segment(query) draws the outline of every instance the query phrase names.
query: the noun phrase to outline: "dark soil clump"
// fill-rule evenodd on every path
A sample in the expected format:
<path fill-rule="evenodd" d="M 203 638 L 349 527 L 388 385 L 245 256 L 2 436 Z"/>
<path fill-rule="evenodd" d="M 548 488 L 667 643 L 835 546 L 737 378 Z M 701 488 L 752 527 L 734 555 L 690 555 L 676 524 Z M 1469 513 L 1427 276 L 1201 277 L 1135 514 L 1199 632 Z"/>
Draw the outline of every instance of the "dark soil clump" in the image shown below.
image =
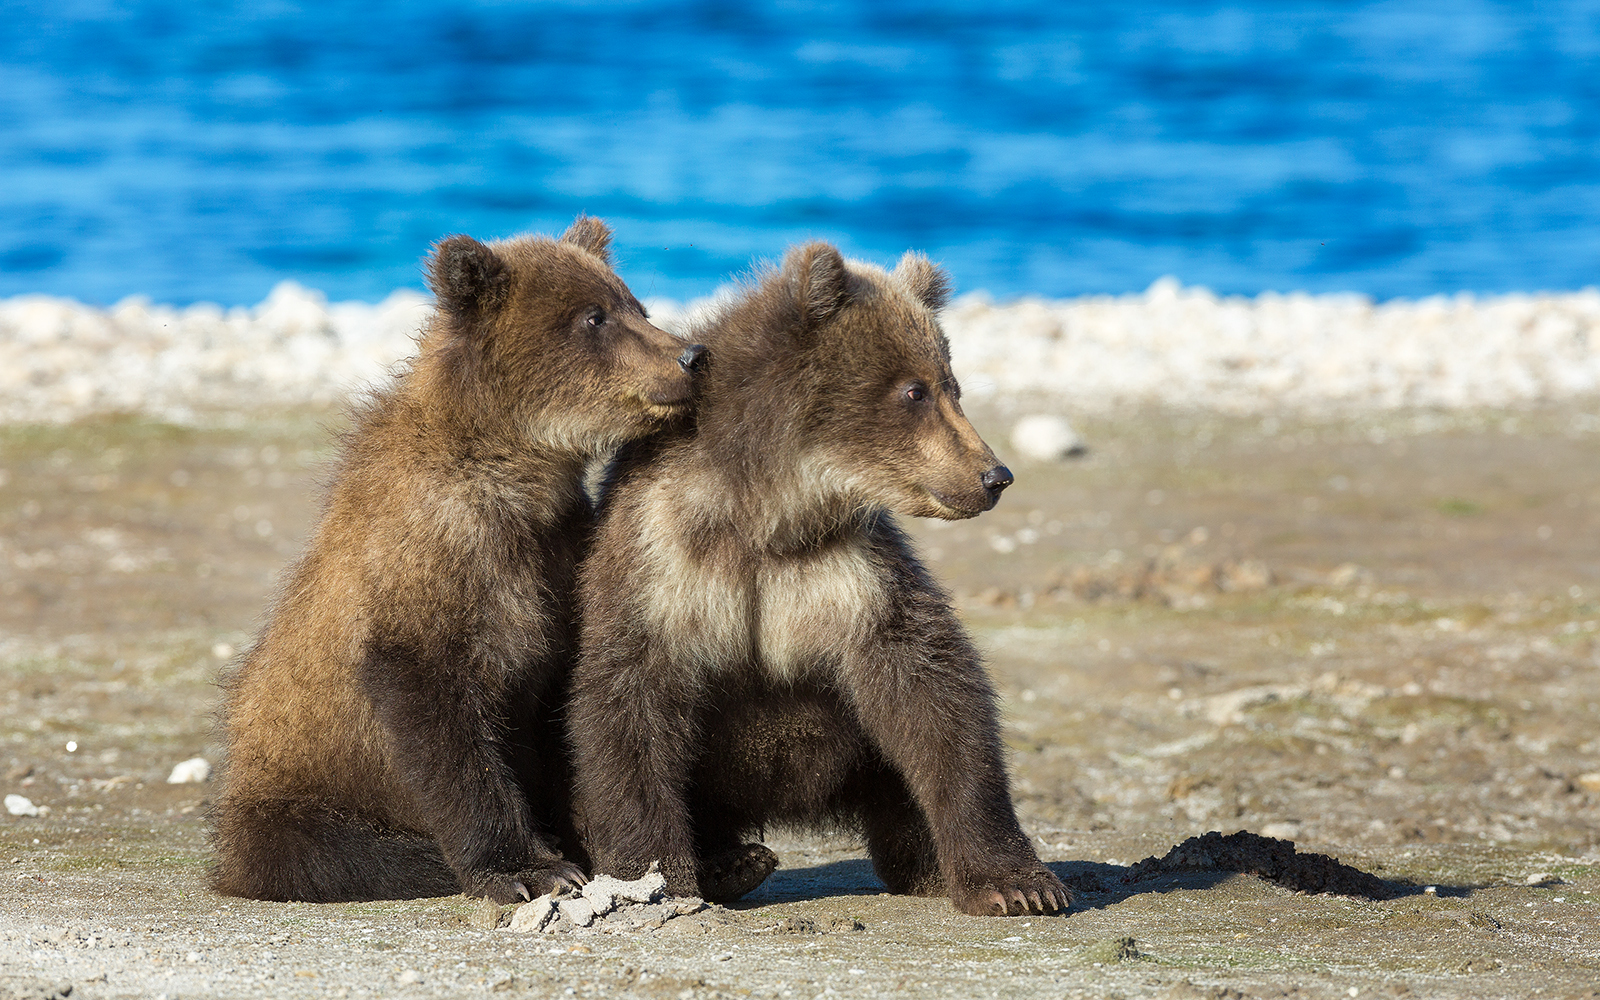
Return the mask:
<path fill-rule="evenodd" d="M 1241 831 L 1228 835 L 1213 831 L 1185 841 L 1160 858 L 1150 857 L 1136 863 L 1122 879 L 1128 883 L 1139 882 L 1178 872 L 1213 871 L 1235 872 L 1255 875 L 1299 892 L 1356 896 L 1372 899 L 1391 899 L 1414 891 L 1414 887 L 1387 881 L 1321 854 L 1296 852 L 1294 842 Z"/>

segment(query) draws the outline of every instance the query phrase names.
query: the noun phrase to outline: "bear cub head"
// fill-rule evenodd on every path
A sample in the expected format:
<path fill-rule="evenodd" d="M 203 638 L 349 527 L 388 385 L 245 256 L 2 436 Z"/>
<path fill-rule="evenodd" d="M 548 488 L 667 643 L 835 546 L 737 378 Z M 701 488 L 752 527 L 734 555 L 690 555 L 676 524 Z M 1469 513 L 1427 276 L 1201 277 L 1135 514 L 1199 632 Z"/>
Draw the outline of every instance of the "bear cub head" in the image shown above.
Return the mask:
<path fill-rule="evenodd" d="M 703 350 L 650 324 L 641 305 L 612 269 L 609 227 L 595 218 L 580 216 L 560 238 L 522 237 L 485 243 L 461 234 L 438 242 L 428 260 L 428 280 L 438 304 L 431 336 L 437 372 L 480 426 L 508 418 L 535 443 L 559 450 L 598 453 L 650 431 L 662 421 L 685 411 L 691 402 L 692 373 Z"/>
<path fill-rule="evenodd" d="M 701 439 L 723 443 L 731 450 L 722 460 L 729 465 L 742 464 L 733 450 L 780 455 L 802 473 L 796 492 L 833 507 L 875 506 L 905 515 L 953 520 L 973 517 L 992 508 L 1013 478 L 961 411 L 959 385 L 951 370 L 948 342 L 935 318 L 950 294 L 948 276 L 921 254 L 907 253 L 892 271 L 846 259 L 830 244 L 815 242 L 792 248 L 779 268 L 763 275 L 745 297 L 700 332 L 710 346 L 712 363 L 699 390 Z"/>

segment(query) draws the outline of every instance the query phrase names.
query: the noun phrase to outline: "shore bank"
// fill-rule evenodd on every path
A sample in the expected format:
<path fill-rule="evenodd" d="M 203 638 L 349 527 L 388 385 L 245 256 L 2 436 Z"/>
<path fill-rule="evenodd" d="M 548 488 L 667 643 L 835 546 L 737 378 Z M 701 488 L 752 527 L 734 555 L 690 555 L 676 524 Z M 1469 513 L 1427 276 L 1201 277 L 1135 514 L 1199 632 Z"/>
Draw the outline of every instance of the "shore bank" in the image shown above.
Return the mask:
<path fill-rule="evenodd" d="M 1243 415 L 1272 413 L 1351 414 L 1421 408 L 1462 409 L 1563 403 L 1600 395 L 1600 289 L 1553 294 L 1464 295 L 1378 303 L 1359 295 L 1266 294 L 1226 298 L 1164 278 L 1141 294 L 995 302 L 981 292 L 957 298 L 941 317 L 967 395 L 1000 401 L 1016 396 L 1045 397 L 1064 412 L 1107 413 L 1124 406 L 1158 405 Z M 319 292 L 284 282 L 256 307 L 164 306 L 132 298 L 104 310 L 66 299 L 29 295 L 0 300 L 0 421 L 54 423 L 117 413 L 140 414 L 182 424 L 287 405 L 332 403 L 372 383 L 411 354 L 431 301 L 419 292 L 399 290 L 380 303 L 328 302 Z M 652 317 L 667 329 L 679 329 L 714 300 L 687 302 L 648 300 Z"/>

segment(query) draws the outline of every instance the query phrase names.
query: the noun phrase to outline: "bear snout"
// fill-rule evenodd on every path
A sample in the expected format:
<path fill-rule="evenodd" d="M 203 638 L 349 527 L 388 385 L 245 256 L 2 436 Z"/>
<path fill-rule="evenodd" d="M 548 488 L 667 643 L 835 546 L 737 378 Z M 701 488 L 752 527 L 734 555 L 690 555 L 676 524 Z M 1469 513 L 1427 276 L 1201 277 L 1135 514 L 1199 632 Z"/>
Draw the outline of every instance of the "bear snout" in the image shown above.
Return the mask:
<path fill-rule="evenodd" d="M 704 370 L 706 348 L 699 344 L 686 344 L 682 339 L 653 327 L 649 328 L 650 337 L 640 336 L 632 346 L 631 360 L 640 366 L 639 375 L 643 382 L 639 393 L 648 404 L 660 407 L 677 408 L 688 404 L 693 396 L 695 377 Z"/>
<path fill-rule="evenodd" d="M 981 480 L 983 487 L 990 497 L 991 507 L 998 501 L 1000 493 L 1014 482 L 1013 474 L 1006 466 L 997 464 L 982 475 Z"/>
<path fill-rule="evenodd" d="M 682 351 L 677 360 L 680 367 L 686 372 L 692 373 L 702 367 L 702 361 L 706 353 L 705 344 L 691 343 Z"/>

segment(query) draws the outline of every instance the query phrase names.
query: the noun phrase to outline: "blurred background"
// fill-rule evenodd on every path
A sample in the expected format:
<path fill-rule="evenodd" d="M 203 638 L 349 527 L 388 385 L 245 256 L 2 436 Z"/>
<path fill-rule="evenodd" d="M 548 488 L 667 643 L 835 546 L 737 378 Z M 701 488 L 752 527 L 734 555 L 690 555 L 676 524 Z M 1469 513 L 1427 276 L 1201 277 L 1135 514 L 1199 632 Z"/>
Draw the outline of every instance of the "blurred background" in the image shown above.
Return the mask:
<path fill-rule="evenodd" d="M 258 303 L 278 280 L 292 279 L 341 299 L 378 300 L 397 287 L 421 287 L 419 261 L 433 240 L 455 231 L 487 238 L 561 227 L 582 210 L 616 225 L 621 269 L 641 296 L 696 297 L 799 238 L 823 237 L 872 260 L 920 247 L 951 268 L 960 289 L 1051 296 L 1141 290 L 1162 274 L 1227 293 L 1354 290 L 1381 298 L 1473 291 L 1580 289 L 1600 277 L 1600 2 L 1144 2 L 1109 5 L 979 0 L 853 4 L 763 2 L 329 3 L 12 0 L 0 45 L 0 296 L 39 291 L 103 305 L 137 293 L 165 303 Z"/>

